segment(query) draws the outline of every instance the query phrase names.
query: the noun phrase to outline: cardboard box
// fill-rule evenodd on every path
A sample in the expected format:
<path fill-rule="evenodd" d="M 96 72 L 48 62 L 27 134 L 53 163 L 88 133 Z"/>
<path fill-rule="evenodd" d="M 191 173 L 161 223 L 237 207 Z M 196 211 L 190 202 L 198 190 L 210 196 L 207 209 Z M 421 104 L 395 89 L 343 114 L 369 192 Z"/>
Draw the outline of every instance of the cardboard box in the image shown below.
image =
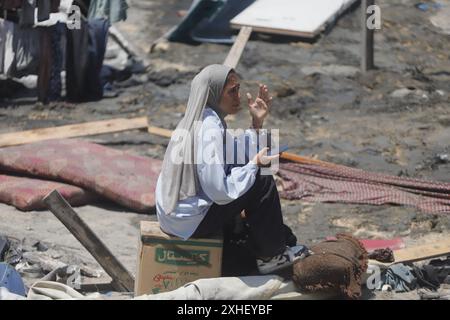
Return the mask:
<path fill-rule="evenodd" d="M 141 221 L 140 236 L 135 287 L 135 295 L 152 294 L 174 290 L 189 282 L 204 278 L 220 277 L 221 273 L 223 241 L 220 239 L 190 239 L 186 241 L 182 239 L 168 235 L 161 231 L 158 222 Z"/>

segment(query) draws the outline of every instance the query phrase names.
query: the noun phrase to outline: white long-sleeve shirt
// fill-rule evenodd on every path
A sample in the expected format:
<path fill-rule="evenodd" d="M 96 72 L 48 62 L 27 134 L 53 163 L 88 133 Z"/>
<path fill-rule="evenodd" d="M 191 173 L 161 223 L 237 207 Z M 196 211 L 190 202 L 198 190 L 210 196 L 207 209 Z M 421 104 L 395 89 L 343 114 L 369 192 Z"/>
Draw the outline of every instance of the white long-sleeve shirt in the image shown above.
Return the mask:
<path fill-rule="evenodd" d="M 257 165 L 246 159 L 252 159 L 257 152 L 258 146 L 258 136 L 255 130 L 247 130 L 238 135 L 231 135 L 224 127 L 217 113 L 210 108 L 205 108 L 203 115 L 203 121 L 197 137 L 196 167 L 200 184 L 199 193 L 195 196 L 179 201 L 173 213 L 165 214 L 160 202 L 162 198 L 161 179 L 170 179 L 170 177 L 159 176 L 156 189 L 156 203 L 157 215 L 161 228 L 166 232 L 186 240 L 194 233 L 213 203 L 224 205 L 237 199 L 244 194 L 253 186 L 258 169 Z"/>

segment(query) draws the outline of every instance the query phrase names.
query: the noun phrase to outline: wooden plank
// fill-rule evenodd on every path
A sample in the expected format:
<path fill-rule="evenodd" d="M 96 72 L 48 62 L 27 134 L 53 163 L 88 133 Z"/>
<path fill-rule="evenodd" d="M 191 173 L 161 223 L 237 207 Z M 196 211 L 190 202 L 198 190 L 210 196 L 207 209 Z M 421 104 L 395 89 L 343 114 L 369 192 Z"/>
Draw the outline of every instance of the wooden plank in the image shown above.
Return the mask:
<path fill-rule="evenodd" d="M 374 4 L 374 0 L 362 0 L 361 7 L 361 23 L 362 33 L 361 54 L 361 68 L 363 73 L 369 70 L 374 69 L 374 30 L 367 28 L 367 21 L 368 17 L 367 10 L 368 7 Z"/>
<path fill-rule="evenodd" d="M 229 53 L 224 62 L 224 65 L 228 66 L 232 68 L 236 68 L 246 45 L 250 36 L 252 32 L 252 28 L 250 27 L 242 27 L 232 47 L 229 52 Z"/>
<path fill-rule="evenodd" d="M 450 255 L 450 238 L 449 240 L 422 245 L 396 250 L 394 252 L 395 263 L 406 262 L 411 262 L 429 259 L 437 257 L 446 255 Z"/>
<path fill-rule="evenodd" d="M 149 126 L 148 128 L 148 132 L 151 134 L 153 134 L 164 137 L 169 138 L 171 138 L 173 131 L 168 129 L 160 128 L 152 126 Z"/>
<path fill-rule="evenodd" d="M 310 38 L 314 37 L 325 28 L 326 25 L 334 20 L 357 0 L 321 0 L 309 1 L 287 0 L 259 0 L 251 5 L 231 20 L 232 27 L 252 26 L 255 31 L 261 31 L 271 33 L 308 37 Z"/>
<path fill-rule="evenodd" d="M 127 270 L 83 220 L 78 215 L 56 189 L 43 199 L 48 208 L 66 227 L 75 237 L 89 252 L 103 268 L 108 275 L 112 278 L 116 289 L 121 291 L 124 290 L 132 293 L 134 289 L 134 279 L 131 273 Z"/>
<path fill-rule="evenodd" d="M 290 153 L 284 152 L 280 154 L 280 158 L 286 160 L 287 160 L 298 163 L 308 164 L 321 165 L 321 166 L 334 167 L 338 166 L 338 165 L 331 163 L 315 159 L 297 155 Z"/>
<path fill-rule="evenodd" d="M 69 138 L 92 135 L 138 129 L 147 128 L 148 122 L 146 117 L 141 117 L 137 118 L 128 119 L 122 118 L 69 125 L 50 128 L 44 128 L 18 132 L 5 133 L 0 135 L 0 147 L 12 146 L 52 139 Z"/>
<path fill-rule="evenodd" d="M 393 251 L 394 255 L 394 262 L 389 263 L 385 263 L 374 260 L 369 260 L 369 264 L 378 266 L 382 268 L 387 268 L 393 264 L 402 263 L 414 262 L 419 261 L 450 255 L 450 239 L 444 241 L 405 248 Z"/>

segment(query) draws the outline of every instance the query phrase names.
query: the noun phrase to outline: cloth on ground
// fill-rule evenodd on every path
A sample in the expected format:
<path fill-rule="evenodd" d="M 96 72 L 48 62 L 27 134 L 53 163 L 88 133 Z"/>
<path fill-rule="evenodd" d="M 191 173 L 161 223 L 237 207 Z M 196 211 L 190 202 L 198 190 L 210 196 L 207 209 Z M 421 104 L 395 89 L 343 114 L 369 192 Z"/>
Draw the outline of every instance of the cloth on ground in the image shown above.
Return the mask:
<path fill-rule="evenodd" d="M 94 200 L 97 197 L 92 193 L 88 192 L 78 187 L 67 184 L 44 180 L 0 174 L 0 202 L 16 207 L 18 209 L 25 211 L 38 210 L 46 208 L 45 204 L 43 202 L 43 198 L 53 190 L 58 190 L 65 199 L 73 206 L 79 206 L 87 204 Z"/>
<path fill-rule="evenodd" d="M 12 293 L 6 288 L 4 287 L 0 287 L 0 301 L 7 300 L 26 300 L 26 297 Z"/>
<path fill-rule="evenodd" d="M 135 300 L 255 300 L 282 299 L 285 297 L 291 299 L 301 299 L 328 298 L 328 295 L 312 295 L 302 294 L 296 291 L 296 288 L 292 281 L 284 281 L 281 277 L 274 275 L 267 275 L 265 276 L 227 277 L 204 279 L 197 280 L 187 284 L 173 291 L 136 297 Z"/>
<path fill-rule="evenodd" d="M 413 273 L 413 268 L 402 263 L 398 263 L 391 266 L 387 269 L 385 273 L 381 275 L 381 280 L 376 288 L 376 289 L 381 290 L 384 285 L 388 285 L 396 292 L 407 292 L 413 290 L 417 287 L 417 280 Z"/>
<path fill-rule="evenodd" d="M 351 299 L 355 299 L 361 297 L 361 288 L 362 276 L 366 272 L 368 265 L 367 253 L 362 244 L 355 238 L 349 235 L 341 234 L 337 234 L 337 240 L 325 241 L 310 247 L 314 254 L 294 263 L 293 270 L 293 281 L 297 285 L 301 292 L 333 292 Z"/>
<path fill-rule="evenodd" d="M 136 297 L 133 300 L 256 300 L 279 299 L 296 299 L 303 300 L 328 298 L 328 295 L 310 295 L 298 293 L 292 281 L 285 281 L 280 277 L 273 275 L 265 276 L 229 277 L 202 279 L 189 283 L 173 291 L 156 294 L 144 295 Z M 63 283 L 41 280 L 33 284 L 28 293 L 27 300 L 57 300 L 61 299 L 70 300 L 76 299 L 87 300 L 104 300 L 106 297 L 98 293 L 87 295 L 83 295 Z"/>
<path fill-rule="evenodd" d="M 161 169 L 161 161 L 156 159 L 128 154 L 126 152 L 109 148 L 81 140 L 75 139 L 57 139 L 13 147 L 3 148 L 0 154 L 0 169 L 41 178 L 65 182 L 97 193 L 123 206 L 139 212 L 148 212 L 153 209 L 155 202 L 154 195 L 157 178 Z"/>
<path fill-rule="evenodd" d="M 92 0 L 89 7 L 88 19 L 104 19 L 108 20 L 112 24 L 127 19 L 127 12 L 128 6 L 126 0 Z"/>
<path fill-rule="evenodd" d="M 86 297 L 74 289 L 64 284 L 56 282 L 46 281 L 38 281 L 31 286 L 28 292 L 27 299 L 30 300 L 65 300 L 82 299 Z"/>
<path fill-rule="evenodd" d="M 281 197 L 288 199 L 302 199 L 307 201 L 351 203 L 380 205 L 385 204 L 407 205 L 415 207 L 425 212 L 434 213 L 450 213 L 450 183 L 429 181 L 418 179 L 392 176 L 379 173 L 374 173 L 338 165 L 331 167 L 321 166 L 313 164 L 281 163 L 279 173 L 284 191 L 280 193 Z"/>
<path fill-rule="evenodd" d="M 7 288 L 10 293 L 18 295 L 25 296 L 25 287 L 21 277 L 19 273 L 11 265 L 2 262 L 0 265 L 0 287 Z"/>
<path fill-rule="evenodd" d="M 421 267 L 415 266 L 413 272 L 417 278 L 417 282 L 419 286 L 428 288 L 434 290 L 438 289 L 442 283 L 446 283 L 448 281 L 450 273 L 450 256 L 445 259 L 435 259 L 430 261 L 429 263 L 422 266 Z"/>

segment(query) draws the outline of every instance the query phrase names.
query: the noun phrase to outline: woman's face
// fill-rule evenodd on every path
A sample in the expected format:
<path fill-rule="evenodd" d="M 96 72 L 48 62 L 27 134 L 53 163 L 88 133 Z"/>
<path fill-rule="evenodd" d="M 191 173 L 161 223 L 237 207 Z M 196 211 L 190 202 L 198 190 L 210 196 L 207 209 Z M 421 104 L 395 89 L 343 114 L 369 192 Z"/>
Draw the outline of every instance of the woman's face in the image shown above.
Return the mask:
<path fill-rule="evenodd" d="M 227 115 L 231 114 L 235 114 L 241 109 L 240 104 L 241 106 L 240 95 L 240 84 L 239 79 L 236 73 L 232 72 L 228 76 L 227 81 L 224 87 L 221 98 L 220 102 L 219 107 L 223 113 Z"/>

